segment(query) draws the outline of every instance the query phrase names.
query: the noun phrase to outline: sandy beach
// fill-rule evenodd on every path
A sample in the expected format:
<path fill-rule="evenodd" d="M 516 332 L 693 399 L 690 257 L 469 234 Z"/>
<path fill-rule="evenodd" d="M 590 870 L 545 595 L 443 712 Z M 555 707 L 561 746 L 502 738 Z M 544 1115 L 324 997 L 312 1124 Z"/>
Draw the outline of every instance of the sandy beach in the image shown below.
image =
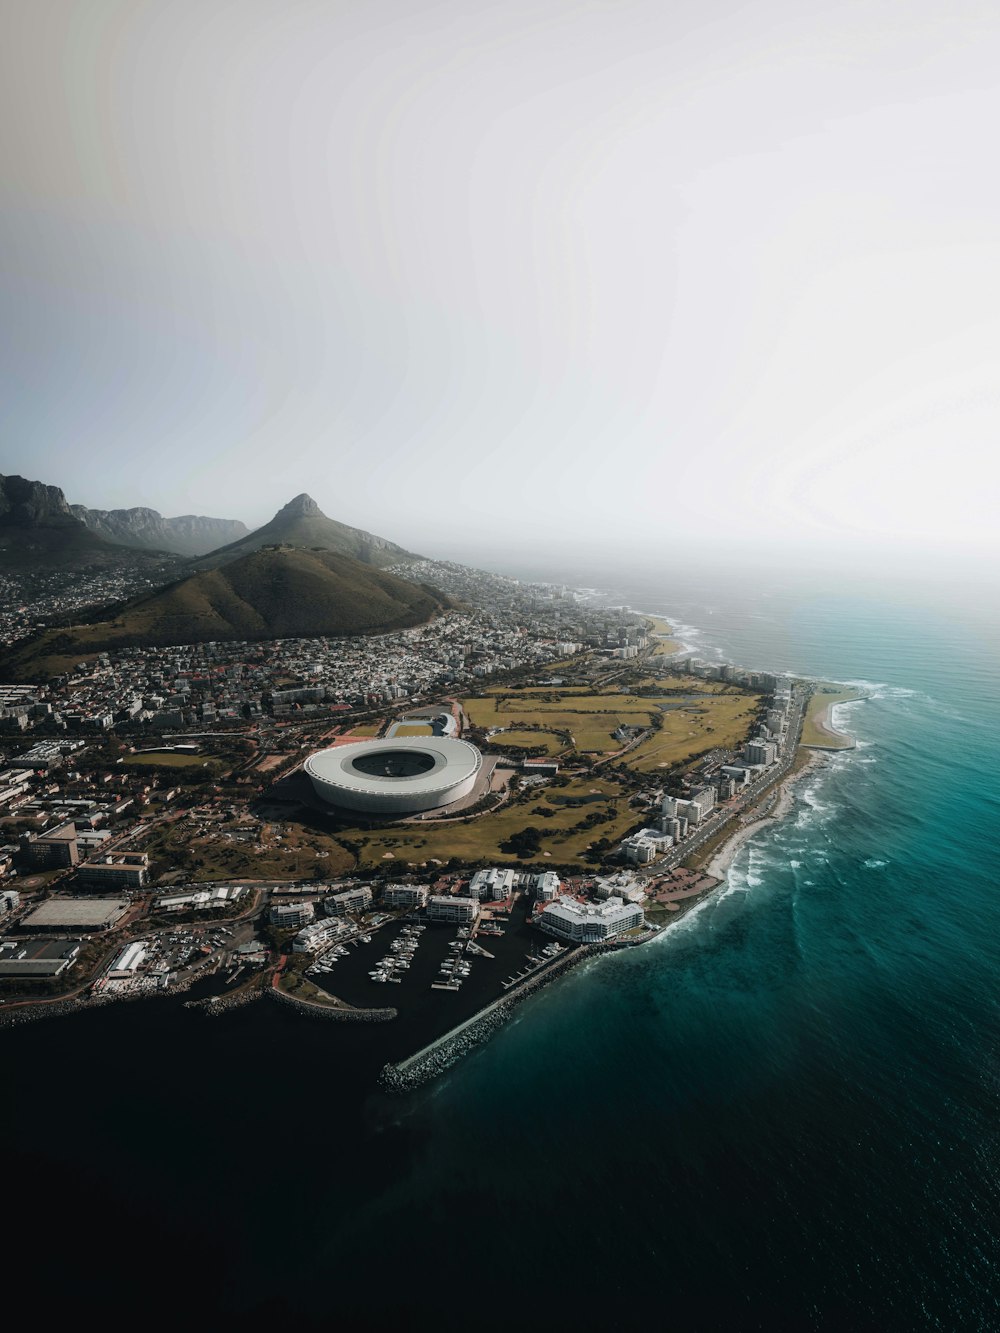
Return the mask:
<path fill-rule="evenodd" d="M 855 745 L 854 739 L 846 733 L 837 730 L 833 724 L 833 711 L 836 706 L 837 702 L 847 702 L 840 700 L 829 702 L 820 714 L 814 718 L 814 723 L 818 730 L 829 736 L 831 740 L 846 747 Z"/>
<path fill-rule="evenodd" d="M 833 712 L 838 705 L 863 699 L 865 695 L 859 692 L 845 689 L 832 692 L 827 688 L 814 696 L 809 706 L 801 744 L 808 748 L 833 750 L 854 748 L 856 743 L 853 736 L 836 728 L 833 722 Z"/>
<path fill-rule="evenodd" d="M 820 760 L 819 754 L 809 753 L 804 764 L 780 783 L 776 803 L 766 816 L 739 825 L 732 835 L 713 855 L 705 868 L 706 873 L 720 881 L 724 879 L 738 851 L 745 841 L 762 829 L 777 823 L 789 813 L 794 801 L 793 788 Z"/>

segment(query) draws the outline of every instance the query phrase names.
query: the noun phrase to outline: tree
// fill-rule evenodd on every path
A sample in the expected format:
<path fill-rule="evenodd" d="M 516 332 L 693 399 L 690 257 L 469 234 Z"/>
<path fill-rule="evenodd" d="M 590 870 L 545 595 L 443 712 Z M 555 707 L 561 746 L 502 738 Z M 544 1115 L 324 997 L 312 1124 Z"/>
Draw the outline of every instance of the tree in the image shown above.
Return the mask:
<path fill-rule="evenodd" d="M 518 832 L 513 834 L 502 844 L 502 850 L 515 853 L 520 859 L 530 859 L 541 851 L 542 833 L 536 826 L 528 826 Z"/>

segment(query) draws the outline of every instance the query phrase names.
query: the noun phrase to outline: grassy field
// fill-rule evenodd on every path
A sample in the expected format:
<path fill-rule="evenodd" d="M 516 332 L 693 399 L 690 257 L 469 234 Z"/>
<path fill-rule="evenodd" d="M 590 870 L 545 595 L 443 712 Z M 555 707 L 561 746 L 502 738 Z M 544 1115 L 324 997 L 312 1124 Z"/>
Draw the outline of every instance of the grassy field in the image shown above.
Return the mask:
<path fill-rule="evenodd" d="M 546 731 L 534 731 L 523 729 L 514 729 L 496 734 L 490 739 L 494 745 L 515 749 L 526 749 L 543 747 L 547 756 L 556 755 L 566 748 L 564 741 L 553 733 Z"/>
<path fill-rule="evenodd" d="M 265 838 L 263 852 L 221 840 L 217 832 L 201 839 L 180 828 L 161 850 L 164 860 L 184 865 L 196 880 L 233 876 L 252 878 L 307 878 L 321 869 L 324 878 L 343 873 L 355 864 L 360 870 L 458 860 L 517 865 L 517 850 L 503 849 L 511 837 L 533 827 L 539 831 L 540 850 L 529 858 L 534 862 L 586 868 L 585 852 L 598 839 L 615 845 L 638 821 L 636 809 L 628 803 L 628 790 L 614 777 L 582 774 L 563 785 L 545 786 L 488 815 L 438 823 L 430 821 L 371 828 L 351 825 L 337 827 L 332 836 L 307 824 L 284 822 L 284 844 Z M 571 733 L 577 751 L 615 755 L 623 745 L 611 735 L 621 724 L 642 727 L 662 718 L 662 726 L 627 755 L 629 766 L 644 774 L 686 761 L 713 748 L 735 746 L 745 739 L 759 702 L 758 696 L 717 683 L 683 678 L 671 694 L 580 687 L 494 687 L 462 702 L 474 724 L 495 731 L 498 745 L 542 747 L 551 755 L 564 749 L 559 732 Z M 396 734 L 404 735 L 424 724 L 414 723 Z M 332 853 L 328 858 L 317 858 L 317 850 Z M 363 730 L 372 735 L 377 728 L 372 724 Z"/>
<path fill-rule="evenodd" d="M 393 735 L 398 738 L 429 736 L 433 734 L 433 729 L 429 724 L 409 723 L 403 723 L 398 725 Z"/>
<path fill-rule="evenodd" d="M 705 751 L 717 747 L 733 748 L 744 741 L 756 712 L 757 699 L 754 695 L 729 694 L 708 696 L 697 704 L 664 713 L 663 728 L 640 743 L 628 756 L 628 765 L 641 772 L 651 772 L 664 767 L 684 762 Z"/>
<path fill-rule="evenodd" d="M 592 841 L 599 838 L 618 839 L 636 822 L 636 814 L 629 806 L 617 781 L 585 777 L 561 788 L 547 788 L 526 802 L 465 823 L 453 822 L 441 825 L 417 824 L 371 831 L 359 829 L 342 830 L 339 836 L 358 846 L 359 867 L 381 866 L 393 859 L 400 864 L 420 864 L 431 859 L 446 861 L 453 856 L 468 861 L 486 860 L 504 864 L 518 863 L 517 855 L 502 851 L 500 844 L 529 825 L 538 828 L 542 836 L 542 852 L 532 859 L 539 863 L 548 858 L 557 863 L 587 864 L 580 859 Z M 576 828 L 592 811 L 613 812 L 610 819 L 587 828 Z"/>
<path fill-rule="evenodd" d="M 615 754 L 623 744 L 612 735 L 621 726 L 648 726 L 653 716 L 664 715 L 664 729 L 633 752 L 642 771 L 677 762 L 716 745 L 729 746 L 743 741 L 758 701 L 755 695 L 735 691 L 716 682 L 685 681 L 679 693 L 698 697 L 698 702 L 685 707 L 706 709 L 705 714 L 681 709 L 662 712 L 661 705 L 669 705 L 672 698 L 633 693 L 541 690 L 537 688 L 497 693 L 463 700 L 464 709 L 476 725 L 486 728 L 501 727 L 515 729 L 528 724 L 571 733 L 577 751 L 587 754 Z"/>
<path fill-rule="evenodd" d="M 342 1008 L 329 993 L 318 987 L 298 970 L 290 965 L 278 978 L 278 989 L 302 1001 L 329 1008 Z"/>
<path fill-rule="evenodd" d="M 215 773 L 223 771 L 227 766 L 222 760 L 206 754 L 189 754 L 166 751 L 153 751 L 126 755 L 121 762 L 127 766 L 153 767 L 195 771 L 208 767 Z"/>
<path fill-rule="evenodd" d="M 835 749 L 852 748 L 854 744 L 853 738 L 823 729 L 824 714 L 836 704 L 857 700 L 865 697 L 861 692 L 834 685 L 821 685 L 809 700 L 800 745 Z"/>
<path fill-rule="evenodd" d="M 476 698 L 462 701 L 466 711 L 475 724 L 484 727 L 502 727 L 512 729 L 528 724 L 551 730 L 570 732 L 577 751 L 602 754 L 616 752 L 621 746 L 611 735 L 621 724 L 645 726 L 654 711 L 659 711 L 658 700 L 611 692 L 602 693 L 543 691 L 509 693 L 503 697 Z"/>
<path fill-rule="evenodd" d="M 361 724 L 351 729 L 350 736 L 359 738 L 372 737 L 378 733 L 382 725 L 381 721 L 375 723 Z"/>

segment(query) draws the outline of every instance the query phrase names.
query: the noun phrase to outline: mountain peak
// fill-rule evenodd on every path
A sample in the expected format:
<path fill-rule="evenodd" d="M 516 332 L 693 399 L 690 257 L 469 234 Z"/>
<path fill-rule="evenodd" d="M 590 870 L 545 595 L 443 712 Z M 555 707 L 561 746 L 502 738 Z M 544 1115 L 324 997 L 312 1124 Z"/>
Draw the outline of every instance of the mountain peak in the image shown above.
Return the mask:
<path fill-rule="evenodd" d="M 219 568 L 250 552 L 271 545 L 284 545 L 312 550 L 322 549 L 349 556 L 365 564 L 383 567 L 417 558 L 395 544 L 377 535 L 346 525 L 328 517 L 308 494 L 302 493 L 287 503 L 269 522 L 246 537 L 208 553 L 200 563 L 202 568 Z"/>
<path fill-rule="evenodd" d="M 289 502 L 275 515 L 275 519 L 281 518 L 312 517 L 326 517 L 322 512 L 316 502 L 307 493 L 301 493 Z"/>

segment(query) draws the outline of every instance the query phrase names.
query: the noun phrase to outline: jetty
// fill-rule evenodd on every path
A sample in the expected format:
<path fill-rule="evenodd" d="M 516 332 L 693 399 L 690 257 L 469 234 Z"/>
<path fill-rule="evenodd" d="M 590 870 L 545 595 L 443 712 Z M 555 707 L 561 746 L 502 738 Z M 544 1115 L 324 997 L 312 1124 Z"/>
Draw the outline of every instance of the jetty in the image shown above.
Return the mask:
<path fill-rule="evenodd" d="M 506 1022 L 515 1006 L 553 979 L 596 951 L 593 946 L 584 945 L 563 952 L 551 960 L 541 960 L 543 966 L 522 977 L 518 985 L 442 1036 L 404 1060 L 384 1066 L 378 1081 L 391 1091 L 406 1091 L 430 1081 L 455 1064 L 474 1047 L 486 1041 Z"/>

